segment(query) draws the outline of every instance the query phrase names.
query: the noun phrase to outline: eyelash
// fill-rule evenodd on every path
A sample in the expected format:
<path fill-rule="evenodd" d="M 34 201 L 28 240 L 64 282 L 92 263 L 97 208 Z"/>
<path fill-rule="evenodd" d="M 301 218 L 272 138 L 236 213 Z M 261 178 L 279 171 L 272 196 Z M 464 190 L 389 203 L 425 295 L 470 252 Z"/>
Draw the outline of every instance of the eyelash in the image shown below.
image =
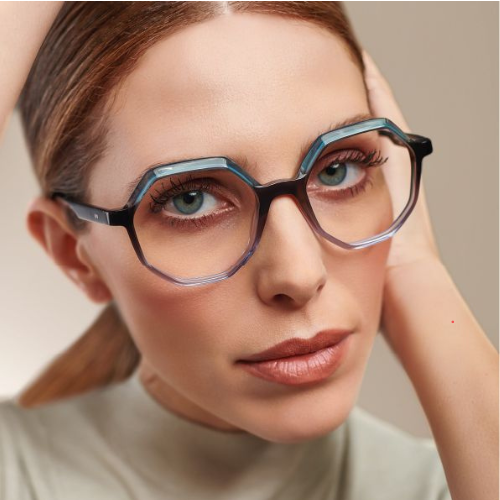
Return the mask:
<path fill-rule="evenodd" d="M 351 150 L 346 153 L 346 156 L 340 157 L 336 157 L 321 168 L 320 172 L 328 167 L 346 162 L 353 162 L 357 164 L 363 165 L 363 168 L 367 169 L 371 167 L 379 166 L 383 164 L 388 160 L 389 156 L 383 157 L 381 155 L 381 151 L 375 149 L 365 154 L 361 151 L 357 150 Z M 363 191 L 365 191 L 368 185 L 373 185 L 373 176 L 371 171 L 368 171 L 361 182 L 351 187 L 335 190 L 335 196 L 342 197 L 348 192 L 354 197 Z"/>
<path fill-rule="evenodd" d="M 152 195 L 150 195 L 154 202 L 150 204 L 151 211 L 156 213 L 172 198 L 179 194 L 181 194 L 191 190 L 204 191 L 211 193 L 211 194 L 217 191 L 222 191 L 223 189 L 216 181 L 203 178 L 194 178 L 190 173 L 185 181 L 180 180 L 176 186 L 172 180 L 173 187 L 166 189 L 162 183 L 162 187 L 161 191 L 156 191 L 160 193 L 157 199 Z"/>
<path fill-rule="evenodd" d="M 222 186 L 212 179 L 200 178 L 196 178 L 189 174 L 183 183 L 181 179 L 177 185 L 171 180 L 173 187 L 169 188 L 165 188 L 162 181 L 161 190 L 156 190 L 158 194 L 158 198 L 150 194 L 151 199 L 153 200 L 150 204 L 150 209 L 152 213 L 157 213 L 165 206 L 168 201 L 177 195 L 191 190 L 202 191 L 212 194 L 224 191 Z M 336 157 L 322 167 L 321 171 L 333 165 L 343 163 L 348 161 L 363 165 L 363 168 L 378 166 L 384 164 L 388 159 L 388 157 L 382 158 L 380 150 L 373 150 L 365 154 L 361 151 L 357 150 L 350 150 L 344 156 Z M 169 216 L 165 218 L 169 224 L 175 227 L 182 227 L 186 224 L 192 224 L 198 227 L 202 227 L 208 222 L 212 222 L 219 216 L 223 215 L 227 211 L 222 210 L 215 214 L 203 215 L 196 217 L 182 217 L 184 218 Z M 356 185 L 335 191 L 337 196 L 342 196 L 350 191 L 352 198 L 366 189 L 368 184 L 372 184 L 372 175 L 368 171 L 362 181 Z"/>
<path fill-rule="evenodd" d="M 381 151 L 375 149 L 366 154 L 361 151 L 357 150 L 351 150 L 347 152 L 347 157 L 335 158 L 330 165 L 337 163 L 342 163 L 346 161 L 354 161 L 362 164 L 367 167 L 379 165 L 386 162 L 389 157 L 381 158 Z M 376 160 L 371 160 L 375 155 L 377 155 Z"/>

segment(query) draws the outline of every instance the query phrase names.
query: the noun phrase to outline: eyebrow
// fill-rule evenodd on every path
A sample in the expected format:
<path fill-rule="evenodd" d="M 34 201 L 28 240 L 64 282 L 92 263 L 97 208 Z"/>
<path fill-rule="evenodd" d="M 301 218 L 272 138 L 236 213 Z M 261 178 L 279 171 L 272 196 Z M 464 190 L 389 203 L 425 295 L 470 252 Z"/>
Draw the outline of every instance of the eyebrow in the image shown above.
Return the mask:
<path fill-rule="evenodd" d="M 331 131 L 337 129 L 362 121 L 374 118 L 373 113 L 360 113 L 337 122 L 332 122 L 317 133 L 303 144 L 300 151 L 299 156 L 301 160 L 305 157 L 313 143 L 318 137 Z M 192 157 L 173 157 L 168 159 L 157 162 L 144 168 L 140 174 L 125 186 L 126 192 L 126 199 L 128 200 L 134 190 L 147 171 L 162 165 L 181 162 L 196 159 Z M 248 172 L 255 170 L 255 165 L 244 153 L 236 156 L 230 157 L 234 162 Z M 215 157 L 213 155 L 209 157 Z"/>

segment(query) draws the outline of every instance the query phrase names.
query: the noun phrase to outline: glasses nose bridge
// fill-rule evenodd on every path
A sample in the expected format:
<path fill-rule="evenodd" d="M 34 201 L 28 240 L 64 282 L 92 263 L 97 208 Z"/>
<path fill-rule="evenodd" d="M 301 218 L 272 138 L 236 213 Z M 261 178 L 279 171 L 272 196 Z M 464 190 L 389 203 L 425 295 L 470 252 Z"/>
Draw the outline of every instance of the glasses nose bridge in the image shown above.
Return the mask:
<path fill-rule="evenodd" d="M 294 179 L 277 180 L 265 185 L 255 186 L 255 190 L 259 201 L 259 207 L 258 240 L 262 234 L 272 201 L 276 198 L 284 195 L 291 196 L 296 200 L 299 210 L 309 226 L 317 232 L 318 228 L 308 199 L 306 189 L 307 179 L 308 175 L 302 175 L 298 178 Z"/>
<path fill-rule="evenodd" d="M 274 199 L 280 196 L 287 195 L 294 197 L 302 208 L 305 208 L 303 204 L 305 193 L 305 177 L 295 179 L 277 180 L 262 186 L 256 186 L 255 189 L 259 200 L 260 212 L 261 216 L 267 216 L 271 204 Z"/>
<path fill-rule="evenodd" d="M 312 207 L 309 201 L 306 188 L 308 179 L 308 174 L 302 174 L 297 179 L 291 179 L 277 180 L 265 185 L 254 186 L 259 201 L 258 218 L 255 240 L 249 253 L 247 259 L 254 253 L 262 237 L 266 223 L 271 203 L 276 198 L 283 195 L 292 196 L 296 200 L 299 210 L 313 233 L 325 237 L 324 233 L 316 222 Z"/>

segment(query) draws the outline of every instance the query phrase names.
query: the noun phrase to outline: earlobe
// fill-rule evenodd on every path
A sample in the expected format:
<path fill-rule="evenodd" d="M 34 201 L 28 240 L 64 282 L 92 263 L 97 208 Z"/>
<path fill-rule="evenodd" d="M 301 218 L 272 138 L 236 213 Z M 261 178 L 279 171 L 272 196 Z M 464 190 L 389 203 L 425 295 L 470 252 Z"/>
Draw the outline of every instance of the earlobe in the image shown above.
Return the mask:
<path fill-rule="evenodd" d="M 32 236 L 42 247 L 49 256 L 63 271 L 93 302 L 100 303 L 109 302 L 113 296 L 93 265 L 89 256 L 81 251 L 81 237 L 70 227 L 65 215 L 63 207 L 55 201 L 44 197 L 37 197 L 30 204 L 26 217 L 27 228 Z"/>

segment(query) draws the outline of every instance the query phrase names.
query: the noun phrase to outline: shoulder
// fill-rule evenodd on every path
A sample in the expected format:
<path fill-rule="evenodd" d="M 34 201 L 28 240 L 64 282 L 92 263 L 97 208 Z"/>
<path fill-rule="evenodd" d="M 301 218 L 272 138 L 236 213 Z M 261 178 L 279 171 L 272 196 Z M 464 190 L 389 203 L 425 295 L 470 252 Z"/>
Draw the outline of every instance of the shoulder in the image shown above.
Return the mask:
<path fill-rule="evenodd" d="M 434 439 L 417 437 L 378 417 L 359 407 L 355 406 L 346 422 L 348 446 L 347 460 L 350 472 L 349 482 L 356 493 L 353 498 L 375 500 L 379 499 L 405 498 L 405 500 L 451 500 L 443 467 Z"/>
<path fill-rule="evenodd" d="M 110 408 L 110 398 L 105 395 L 110 391 L 105 388 L 95 390 L 85 394 L 33 408 L 26 408 L 19 406 L 14 398 L 0 401 L 0 500 L 33 500 L 45 491 L 50 499 L 61 480 L 61 474 L 64 474 L 64 481 L 78 484 L 79 478 L 69 479 L 74 470 L 92 470 L 94 458 L 106 445 L 102 435 L 107 432 L 103 427 Z"/>
<path fill-rule="evenodd" d="M 93 420 L 98 411 L 99 403 L 106 403 L 103 397 L 104 389 L 98 389 L 88 393 L 30 408 L 25 408 L 19 405 L 15 397 L 0 401 L 0 431 L 3 437 L 7 436 L 7 440 L 2 442 L 21 449 L 30 446 L 40 446 L 56 434 L 60 436 L 78 429 L 80 433 L 85 431 L 85 422 Z"/>
<path fill-rule="evenodd" d="M 30 462 L 38 461 L 40 452 L 44 447 L 43 440 L 42 421 L 31 418 L 28 423 L 27 419 L 23 418 L 26 411 L 19 407 L 14 399 L 8 399 L 0 402 L 0 480 L 1 485 L 0 492 L 0 500 L 32 500 L 34 494 L 30 487 L 30 478 L 32 474 L 27 473 Z M 39 472 L 44 474 L 40 467 Z"/>

